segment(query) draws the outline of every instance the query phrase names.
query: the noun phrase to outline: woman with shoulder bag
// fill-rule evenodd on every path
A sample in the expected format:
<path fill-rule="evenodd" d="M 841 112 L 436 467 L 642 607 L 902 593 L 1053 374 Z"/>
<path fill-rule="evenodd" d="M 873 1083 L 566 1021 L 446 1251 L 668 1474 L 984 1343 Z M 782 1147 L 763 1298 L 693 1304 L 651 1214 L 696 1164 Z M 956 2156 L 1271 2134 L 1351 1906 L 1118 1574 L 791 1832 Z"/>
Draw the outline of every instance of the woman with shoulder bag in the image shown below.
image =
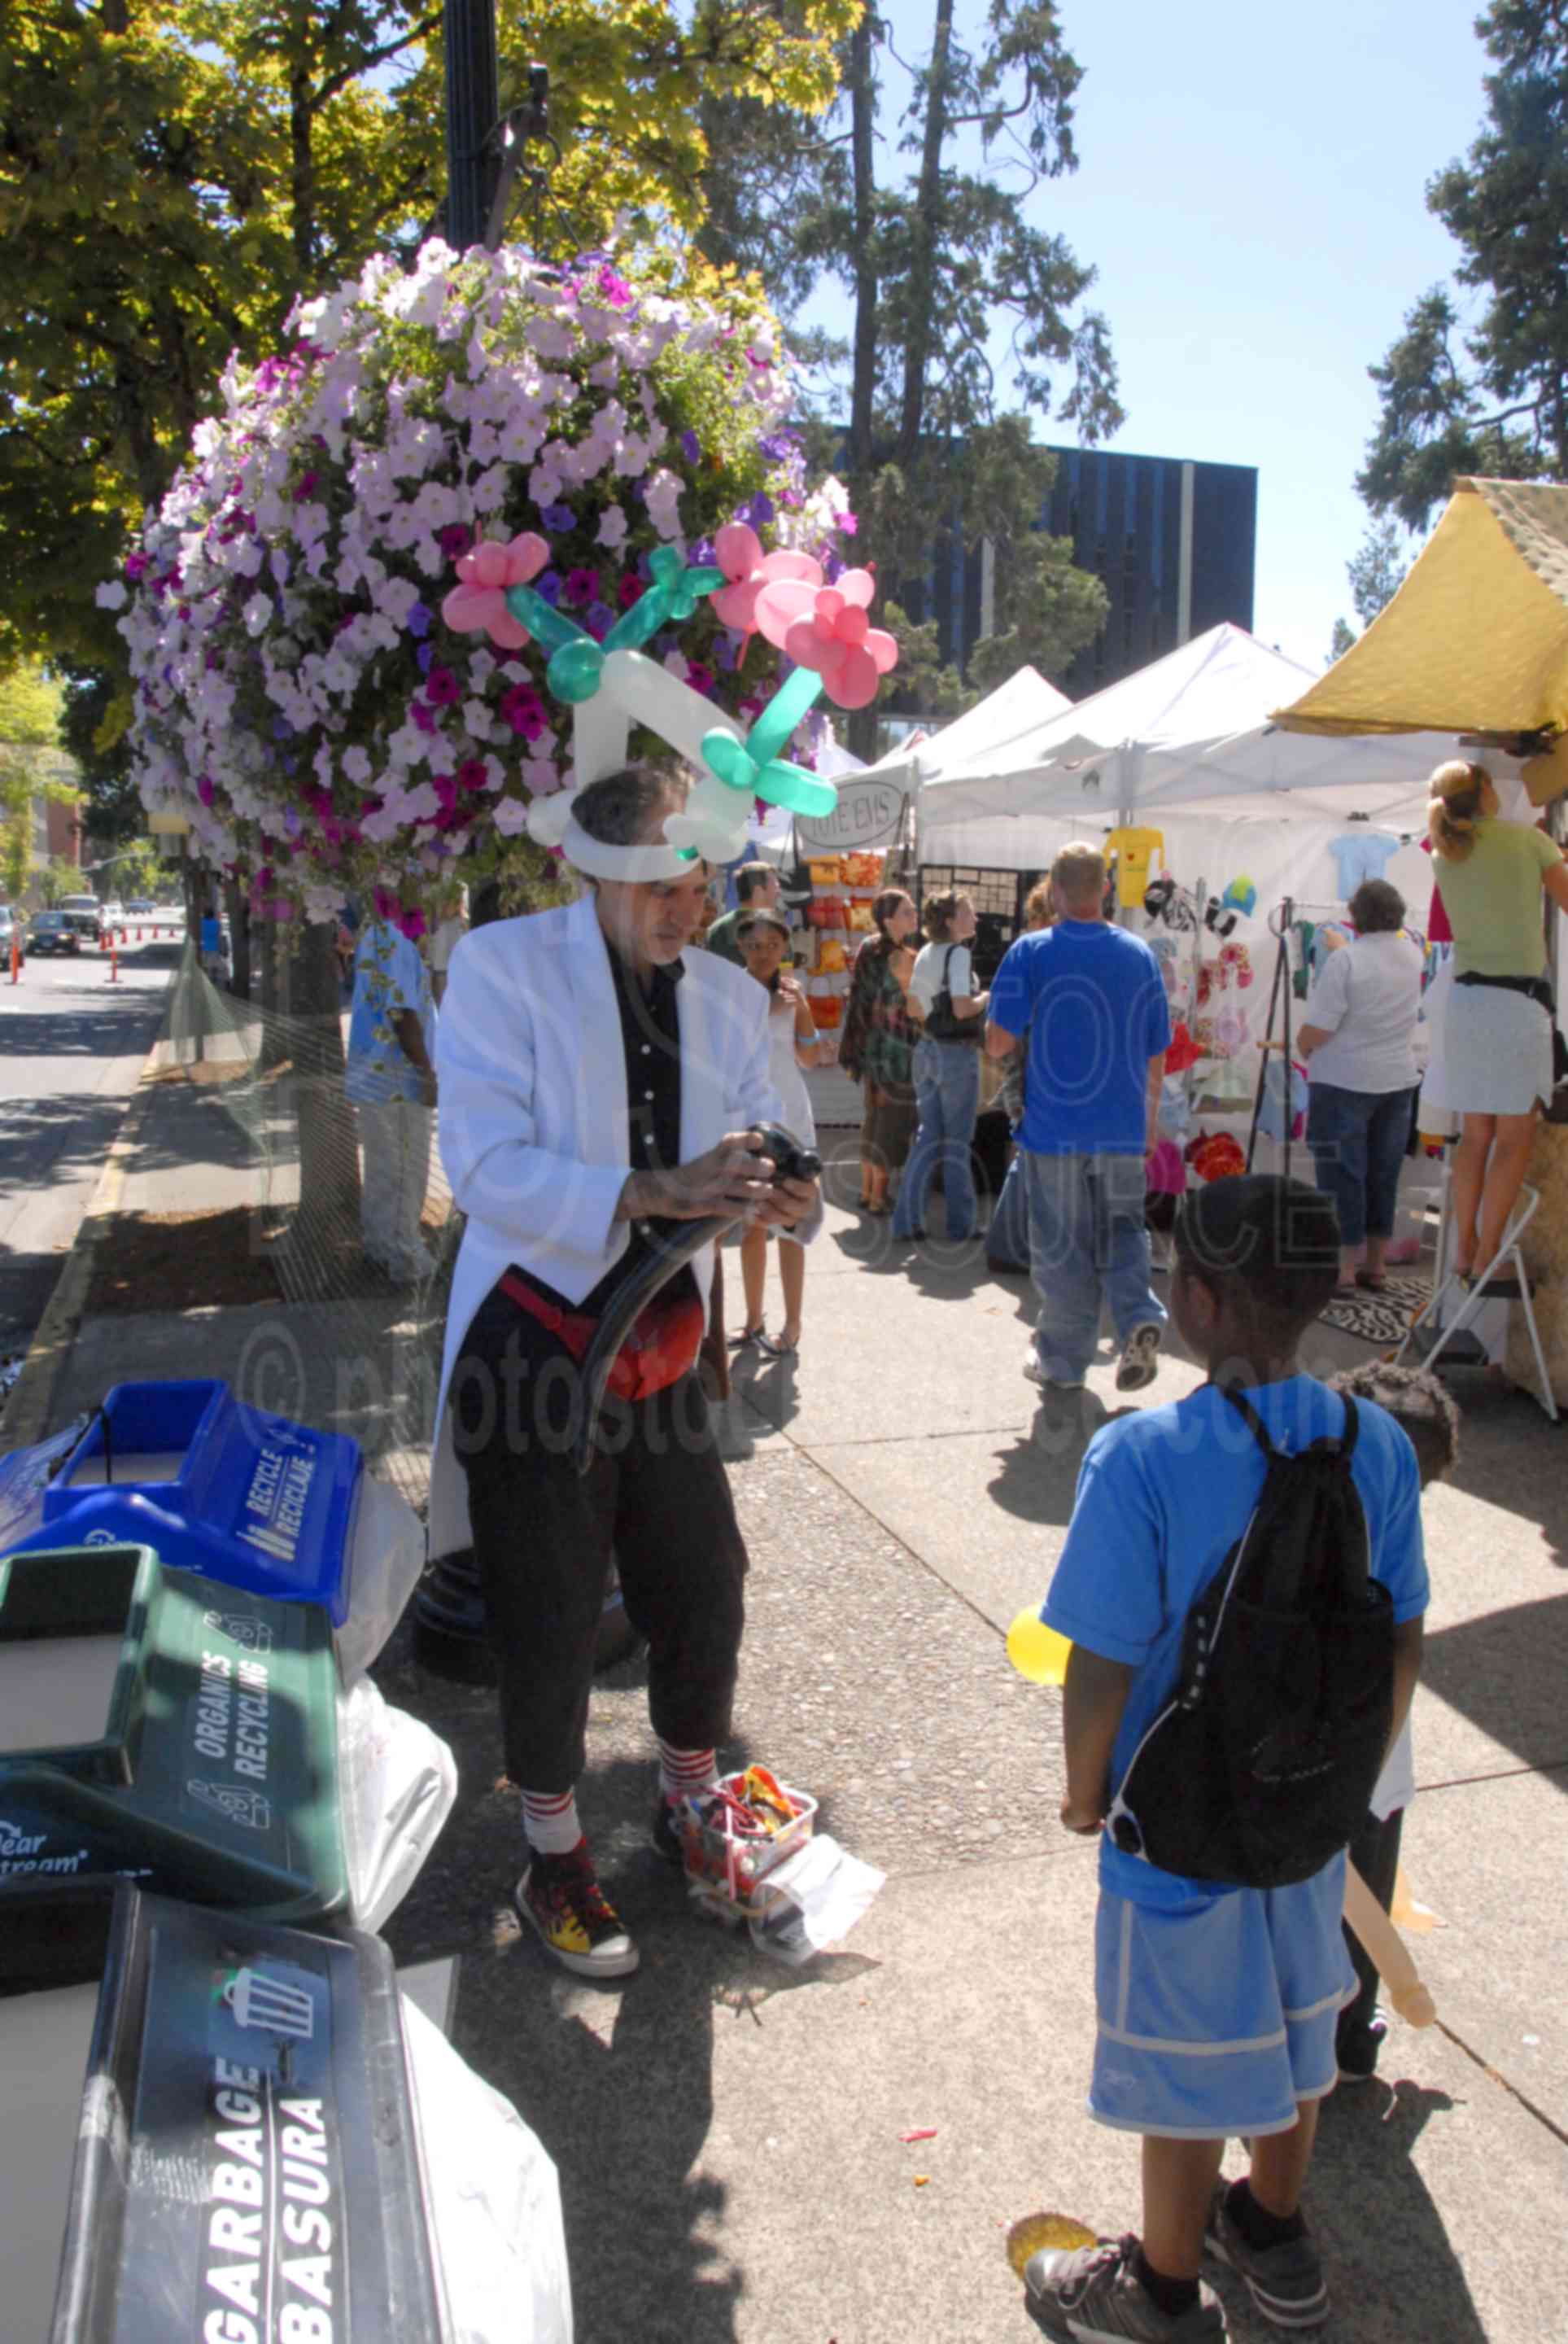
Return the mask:
<path fill-rule="evenodd" d="M 929 942 L 917 958 L 910 985 L 910 1004 L 923 1028 L 913 1059 L 919 1125 L 894 1217 L 893 1235 L 903 1241 L 923 1238 L 926 1197 L 939 1159 L 942 1165 L 949 1240 L 961 1243 L 973 1234 L 978 1212 L 970 1156 L 980 1100 L 980 1049 L 989 993 L 974 989 L 970 945 L 978 924 L 971 899 L 950 891 L 933 896 L 925 907 L 924 924 Z"/>

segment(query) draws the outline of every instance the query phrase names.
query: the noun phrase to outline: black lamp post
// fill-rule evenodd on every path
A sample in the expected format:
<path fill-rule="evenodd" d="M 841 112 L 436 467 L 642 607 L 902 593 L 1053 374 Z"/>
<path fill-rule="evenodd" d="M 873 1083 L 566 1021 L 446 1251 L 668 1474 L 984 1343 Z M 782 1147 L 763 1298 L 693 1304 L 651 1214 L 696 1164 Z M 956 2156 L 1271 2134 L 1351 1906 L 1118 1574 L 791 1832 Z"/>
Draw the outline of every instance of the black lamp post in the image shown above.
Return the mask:
<path fill-rule="evenodd" d="M 458 252 L 486 241 L 499 160 L 494 136 L 500 110 L 494 0 L 444 0 L 444 40 L 447 78 L 447 241 Z"/>

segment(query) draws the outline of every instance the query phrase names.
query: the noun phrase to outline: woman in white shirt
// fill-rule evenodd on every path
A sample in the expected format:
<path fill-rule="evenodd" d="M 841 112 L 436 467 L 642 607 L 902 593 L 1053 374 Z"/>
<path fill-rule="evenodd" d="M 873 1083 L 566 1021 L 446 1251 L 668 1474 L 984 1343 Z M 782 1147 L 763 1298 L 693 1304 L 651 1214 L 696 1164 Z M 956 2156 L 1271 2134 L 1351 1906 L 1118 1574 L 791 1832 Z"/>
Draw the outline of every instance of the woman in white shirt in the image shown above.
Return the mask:
<path fill-rule="evenodd" d="M 1406 905 L 1396 889 L 1382 880 L 1367 880 L 1352 894 L 1348 909 L 1358 934 L 1353 941 L 1329 954 L 1314 983 L 1297 1041 L 1312 1074 L 1307 1133 L 1319 1187 L 1334 1198 L 1342 1228 L 1341 1294 L 1384 1288 L 1386 1246 L 1393 1229 L 1400 1172 L 1409 1145 L 1418 1079 L 1412 1036 L 1420 1015 L 1423 955 L 1402 931 Z"/>
<path fill-rule="evenodd" d="M 769 1042 L 770 1079 L 781 1103 L 781 1124 L 808 1148 L 815 1148 L 814 1117 L 801 1068 L 816 1065 L 819 1054 L 817 1032 L 809 1002 L 796 977 L 785 965 L 789 945 L 789 923 L 778 911 L 759 906 L 743 911 L 735 936 L 748 972 L 769 995 Z M 739 1247 L 746 1314 L 740 1346 L 753 1346 L 777 1359 L 795 1356 L 800 1341 L 806 1256 L 803 1244 L 781 1230 L 779 1261 L 785 1314 L 779 1336 L 771 1339 L 764 1329 L 764 1298 L 769 1229 L 759 1223 L 748 1225 Z"/>
<path fill-rule="evenodd" d="M 893 1238 L 906 1241 L 921 1238 L 927 1195 L 939 1160 L 942 1163 L 948 1239 L 961 1243 L 973 1234 L 977 1210 L 970 1154 L 980 1098 L 980 1045 L 989 995 L 974 988 L 970 944 L 978 926 L 975 908 L 970 897 L 950 891 L 930 898 L 922 918 L 930 941 L 918 956 L 910 984 L 910 1007 L 920 1022 L 921 1036 L 913 1058 L 919 1123 L 894 1215 Z"/>

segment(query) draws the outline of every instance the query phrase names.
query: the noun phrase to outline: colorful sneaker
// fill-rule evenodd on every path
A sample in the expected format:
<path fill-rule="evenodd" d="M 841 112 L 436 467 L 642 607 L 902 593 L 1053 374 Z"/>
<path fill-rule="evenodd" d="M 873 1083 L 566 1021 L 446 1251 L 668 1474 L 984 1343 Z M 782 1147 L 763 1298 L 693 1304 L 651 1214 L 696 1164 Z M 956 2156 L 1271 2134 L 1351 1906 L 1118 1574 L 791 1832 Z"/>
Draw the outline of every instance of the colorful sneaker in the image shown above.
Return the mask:
<path fill-rule="evenodd" d="M 1126 1338 L 1115 1378 L 1116 1389 L 1124 1392 L 1142 1389 L 1154 1380 L 1158 1370 L 1158 1358 L 1161 1338 L 1161 1327 L 1155 1322 L 1145 1322 L 1133 1328 Z"/>
<path fill-rule="evenodd" d="M 1205 2229 L 1205 2249 L 1241 2277 L 1259 2315 L 1275 2328 L 1295 2330 L 1322 2326 L 1329 2317 L 1330 2305 L 1319 2250 L 1309 2233 L 1266 2249 L 1251 2246 L 1229 2209 L 1229 2184 L 1217 2184 Z"/>
<path fill-rule="evenodd" d="M 549 1952 L 569 1971 L 589 1978 L 605 1979 L 631 1975 L 639 1965 L 638 1948 L 602 1891 L 585 1845 L 565 1854 L 548 1854 L 531 1851 L 528 1867 L 518 1884 L 514 1897 L 519 1915 L 534 1927 Z"/>
<path fill-rule="evenodd" d="M 1133 2275 L 1131 2265 L 1140 2246 L 1137 2238 L 1128 2235 L 1116 2243 L 1076 2249 L 1046 2249 L 1031 2257 L 1024 2268 L 1027 2309 L 1048 2334 L 1081 2344 L 1208 2344 L 1227 2335 L 1223 2314 L 1211 2290 L 1201 2284 L 1198 2305 L 1176 2318 L 1161 2309 Z"/>

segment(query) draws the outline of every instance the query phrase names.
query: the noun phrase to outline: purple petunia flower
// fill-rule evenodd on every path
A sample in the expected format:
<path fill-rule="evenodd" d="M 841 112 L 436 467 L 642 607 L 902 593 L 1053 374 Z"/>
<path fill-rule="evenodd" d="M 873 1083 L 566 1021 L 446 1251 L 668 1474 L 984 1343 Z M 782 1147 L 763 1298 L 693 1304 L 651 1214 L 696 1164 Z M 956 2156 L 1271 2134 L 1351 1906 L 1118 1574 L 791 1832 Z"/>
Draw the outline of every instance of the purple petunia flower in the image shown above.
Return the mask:
<path fill-rule="evenodd" d="M 700 461 L 702 450 L 700 442 L 695 429 L 688 429 L 681 434 L 679 444 L 687 461 L 694 467 Z"/>
<path fill-rule="evenodd" d="M 428 633 L 432 621 L 433 612 L 420 601 L 417 601 L 410 608 L 405 622 L 407 630 L 417 638 L 423 638 Z"/>
<path fill-rule="evenodd" d="M 776 509 L 772 500 L 764 491 L 759 490 L 737 510 L 735 519 L 759 531 L 775 520 Z"/>
<path fill-rule="evenodd" d="M 588 632 L 598 641 L 602 642 L 615 621 L 615 614 L 602 600 L 595 600 L 584 613 L 584 623 Z"/>
<path fill-rule="evenodd" d="M 428 676 L 436 658 L 436 652 L 434 645 L 427 642 L 419 644 L 416 652 L 417 662 L 423 674 Z"/>
<path fill-rule="evenodd" d="M 716 560 L 716 552 L 713 539 L 704 537 L 692 547 L 689 558 L 693 564 L 700 566 L 714 566 Z"/>
<path fill-rule="evenodd" d="M 431 706 L 445 706 L 454 704 L 462 695 L 457 676 L 449 669 L 437 666 L 428 672 L 425 687 L 425 698 Z"/>
<path fill-rule="evenodd" d="M 571 570 L 567 575 L 562 591 L 562 599 L 568 603 L 578 606 L 586 605 L 599 599 L 600 582 L 598 572 L 584 566 Z"/>
<path fill-rule="evenodd" d="M 453 523 L 443 526 L 437 532 L 437 542 L 443 554 L 449 559 L 459 558 L 469 550 L 470 531 L 466 523 Z"/>
<path fill-rule="evenodd" d="M 571 506 L 558 502 L 555 502 L 540 508 L 540 520 L 546 529 L 557 535 L 568 532 L 576 526 L 576 516 Z"/>
<path fill-rule="evenodd" d="M 552 607 L 558 605 L 563 594 L 563 582 L 559 573 L 548 568 L 533 581 L 534 589 Z"/>

